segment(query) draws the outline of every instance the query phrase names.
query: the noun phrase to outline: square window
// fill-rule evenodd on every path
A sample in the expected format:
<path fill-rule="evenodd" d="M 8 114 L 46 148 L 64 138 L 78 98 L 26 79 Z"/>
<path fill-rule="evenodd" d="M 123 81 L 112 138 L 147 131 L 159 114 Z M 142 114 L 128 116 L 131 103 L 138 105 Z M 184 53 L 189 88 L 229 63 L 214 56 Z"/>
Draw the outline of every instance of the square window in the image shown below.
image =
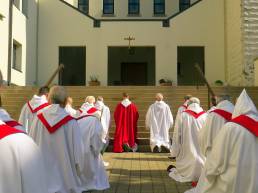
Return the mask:
<path fill-rule="evenodd" d="M 78 9 L 86 14 L 90 13 L 89 12 L 89 0 L 78 0 Z"/>
<path fill-rule="evenodd" d="M 154 0 L 154 14 L 157 15 L 161 14 L 161 15 L 165 14 L 165 0 Z"/>
<path fill-rule="evenodd" d="M 179 7 L 180 11 L 183 11 L 187 9 L 191 6 L 191 4 L 190 0 L 180 0 L 180 6 L 179 4 L 180 9 Z"/>
<path fill-rule="evenodd" d="M 128 14 L 139 14 L 140 10 L 140 5 L 139 0 L 128 0 Z"/>
<path fill-rule="evenodd" d="M 114 14 L 114 0 L 103 0 L 103 14 Z"/>

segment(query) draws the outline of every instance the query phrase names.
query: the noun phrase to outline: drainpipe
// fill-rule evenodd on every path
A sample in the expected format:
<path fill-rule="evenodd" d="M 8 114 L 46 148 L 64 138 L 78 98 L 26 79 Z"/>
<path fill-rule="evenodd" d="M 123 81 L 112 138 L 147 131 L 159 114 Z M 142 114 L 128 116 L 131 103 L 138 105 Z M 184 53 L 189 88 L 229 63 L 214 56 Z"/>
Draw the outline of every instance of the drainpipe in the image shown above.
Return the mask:
<path fill-rule="evenodd" d="M 12 34 L 13 28 L 12 30 L 13 24 L 13 0 L 9 0 L 9 27 L 8 31 L 9 29 L 8 40 L 8 66 L 7 77 L 7 81 L 8 87 L 11 83 L 11 77 L 12 61 L 12 49 L 13 45 Z"/>

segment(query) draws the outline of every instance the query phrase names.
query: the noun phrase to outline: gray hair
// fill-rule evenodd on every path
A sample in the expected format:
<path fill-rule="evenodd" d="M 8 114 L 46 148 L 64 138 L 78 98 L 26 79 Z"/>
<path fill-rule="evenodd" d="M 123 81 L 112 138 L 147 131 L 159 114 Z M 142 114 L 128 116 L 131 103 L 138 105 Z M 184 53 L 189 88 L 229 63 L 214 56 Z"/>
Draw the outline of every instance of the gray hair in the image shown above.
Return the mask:
<path fill-rule="evenodd" d="M 196 103 L 200 105 L 200 100 L 196 97 L 191 97 L 188 102 L 188 106 L 194 103 Z"/>
<path fill-rule="evenodd" d="M 66 102 L 68 95 L 67 97 L 67 93 L 64 87 L 60 86 L 53 86 L 50 90 L 48 97 L 49 100 L 51 104 L 59 104 L 64 105 Z"/>
<path fill-rule="evenodd" d="M 216 98 L 216 100 L 217 104 L 221 102 L 222 101 L 226 100 L 231 101 L 231 96 L 227 94 L 220 94 L 222 95 L 218 95 Z"/>

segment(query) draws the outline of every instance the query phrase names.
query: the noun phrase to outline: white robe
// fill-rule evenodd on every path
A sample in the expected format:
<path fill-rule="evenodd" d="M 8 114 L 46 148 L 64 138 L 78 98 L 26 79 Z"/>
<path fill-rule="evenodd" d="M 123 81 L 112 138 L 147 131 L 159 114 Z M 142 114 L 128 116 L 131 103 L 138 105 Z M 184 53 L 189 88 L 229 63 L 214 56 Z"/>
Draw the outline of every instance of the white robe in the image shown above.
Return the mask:
<path fill-rule="evenodd" d="M 181 116 L 183 112 L 184 111 L 188 108 L 187 107 L 188 100 L 184 102 L 184 104 L 179 107 L 177 113 L 175 121 L 174 129 L 173 134 L 172 141 L 171 150 L 170 150 L 172 158 L 173 157 L 177 157 L 179 153 L 180 148 L 179 146 L 179 142 L 177 140 L 178 129 L 178 125 L 181 119 Z"/>
<path fill-rule="evenodd" d="M 170 108 L 165 102 L 161 101 L 156 101 L 155 103 L 150 106 L 147 112 L 146 117 L 146 127 L 151 129 L 150 130 L 150 144 L 152 152 L 155 146 L 159 147 L 163 146 L 169 149 L 170 149 L 170 144 L 169 129 L 172 127 L 173 123 L 173 117 Z"/>
<path fill-rule="evenodd" d="M 81 134 L 84 140 L 84 159 L 85 157 L 84 165 L 84 169 L 81 175 L 82 189 L 82 190 L 86 191 L 91 190 L 102 190 L 106 189 L 110 187 L 108 180 L 108 176 L 107 175 L 103 164 L 103 160 L 101 155 L 100 152 L 103 147 L 102 137 L 103 129 L 101 124 L 98 118 L 94 116 L 89 116 L 85 117 L 83 116 L 78 118 L 78 122 Z"/>
<path fill-rule="evenodd" d="M 71 105 L 67 104 L 65 108 L 66 112 L 70 114 L 71 116 L 75 118 L 79 117 L 80 113 L 77 109 L 76 111 L 74 108 L 73 109 Z"/>
<path fill-rule="evenodd" d="M 23 125 L 23 126 L 26 130 L 26 131 L 28 134 L 33 120 L 37 113 L 39 113 L 45 109 L 47 107 L 45 107 L 37 111 L 37 107 L 38 108 L 39 108 L 43 105 L 48 103 L 47 99 L 45 95 L 40 96 L 34 95 L 33 97 L 28 103 L 24 104 L 24 105 L 21 111 L 20 117 L 18 122 Z M 32 112 L 30 108 L 31 106 L 32 110 L 34 110 L 38 112 Z M 29 108 L 29 104 L 30 106 Z"/>
<path fill-rule="evenodd" d="M 229 122 L 222 127 L 215 140 L 211 151 L 207 158 L 203 172 L 203 173 L 198 183 L 196 188 L 188 191 L 185 193 L 254 193 L 258 192 L 258 142 L 258 138 L 242 126 L 233 122 Z M 232 118 L 238 117 L 240 115 L 244 115 L 248 116 L 257 122 L 258 120 L 258 112 L 255 106 L 244 90 L 239 98 L 238 98 Z"/>
<path fill-rule="evenodd" d="M 102 139 L 103 143 L 106 143 L 107 141 L 109 129 L 111 121 L 110 109 L 102 102 L 101 101 L 97 101 L 95 105 L 96 108 L 101 111 L 101 115 L 100 119 L 103 129 Z"/>
<path fill-rule="evenodd" d="M 34 120 L 30 131 L 30 135 L 34 140 L 37 144 L 42 152 L 44 157 L 44 161 L 48 177 L 49 189 L 51 192 L 70 193 L 70 191 L 74 191 L 76 193 L 81 193 L 79 175 L 83 168 L 83 164 L 84 160 L 83 155 L 83 142 L 77 121 L 73 119 L 63 124 L 54 133 L 50 133 L 43 122 L 38 117 L 42 115 L 47 123 L 52 128 L 57 124 L 61 122 L 66 117 L 71 117 L 63 108 L 56 104 L 52 104 L 48 109 L 37 115 Z"/>
<path fill-rule="evenodd" d="M 207 157 L 207 154 L 211 151 L 213 142 L 215 138 L 220 130 L 228 120 L 227 120 L 220 115 L 212 111 L 211 110 L 208 114 L 206 121 L 200 133 L 199 140 L 201 151 L 204 156 Z M 223 100 L 218 104 L 216 108 L 213 108 L 213 110 L 222 110 L 232 114 L 234 109 L 234 105 L 230 102 L 226 100 Z"/>
<path fill-rule="evenodd" d="M 2 120 L 2 121 L 10 126 L 7 122 L 11 122 L 16 123 L 11 127 L 13 127 L 24 132 L 26 132 L 25 128 L 20 124 L 18 122 L 11 118 L 9 114 L 5 109 L 1 108 L 0 109 L 0 120 Z"/>
<path fill-rule="evenodd" d="M 198 137 L 201 130 L 206 120 L 207 114 L 205 113 L 196 118 L 189 114 L 184 111 L 182 114 L 180 123 L 178 125 L 178 132 L 176 135 L 176 141 L 180 147 L 179 154 L 176 158 L 176 168 L 171 169 L 169 176 L 175 180 L 181 182 L 189 182 L 198 180 L 200 176 L 204 163 L 205 159 L 201 153 L 199 145 Z M 204 112 L 203 110 L 198 104 L 194 103 L 194 104 L 189 105 L 187 110 L 190 110 L 196 113 Z"/>
<path fill-rule="evenodd" d="M 32 139 L 26 135 L 22 133 L 15 133 L 17 134 L 12 134 L 1 139 L 0 140 L 0 193 L 52 193 L 47 191 L 46 173 L 42 159 L 42 155 L 39 149 Z M 3 122 L 0 123 L 3 124 Z"/>

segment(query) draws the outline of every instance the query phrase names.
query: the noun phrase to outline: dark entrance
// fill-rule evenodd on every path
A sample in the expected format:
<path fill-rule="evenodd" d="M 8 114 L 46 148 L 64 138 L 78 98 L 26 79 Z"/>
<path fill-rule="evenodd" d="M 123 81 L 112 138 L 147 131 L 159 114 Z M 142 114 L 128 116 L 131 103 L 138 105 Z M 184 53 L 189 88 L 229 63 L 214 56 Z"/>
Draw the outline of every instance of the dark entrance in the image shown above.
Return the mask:
<path fill-rule="evenodd" d="M 69 86 L 78 86 L 85 85 L 86 63 L 86 48 L 84 47 L 59 47 L 59 64 L 63 64 L 65 68 L 64 69 L 63 71 L 59 73 L 59 83 L 60 85 Z"/>
<path fill-rule="evenodd" d="M 202 85 L 204 84 L 203 80 L 199 74 L 194 67 L 197 62 L 200 66 L 203 72 L 205 73 L 205 64 L 204 60 L 205 56 L 205 48 L 203 47 L 178 47 L 177 50 L 177 54 L 178 60 L 177 67 L 178 85 Z"/>
<path fill-rule="evenodd" d="M 155 85 L 155 47 L 132 47 L 129 50 L 128 47 L 108 47 L 108 85 Z"/>
<path fill-rule="evenodd" d="M 122 63 L 121 66 L 121 84 L 126 85 L 147 85 L 147 63 Z M 135 78 L 136 77 L 138 78 Z"/>

